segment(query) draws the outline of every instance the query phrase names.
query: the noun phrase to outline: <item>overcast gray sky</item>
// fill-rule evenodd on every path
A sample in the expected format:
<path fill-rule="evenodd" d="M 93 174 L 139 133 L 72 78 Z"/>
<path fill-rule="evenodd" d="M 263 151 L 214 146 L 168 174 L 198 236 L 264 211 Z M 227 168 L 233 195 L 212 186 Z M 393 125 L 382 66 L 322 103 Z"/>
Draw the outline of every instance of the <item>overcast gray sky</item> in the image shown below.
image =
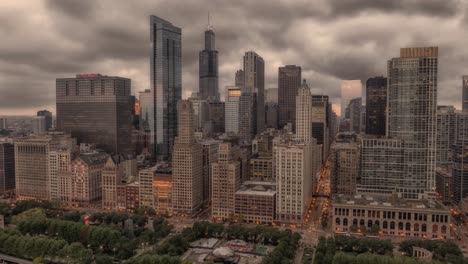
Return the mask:
<path fill-rule="evenodd" d="M 133 93 L 149 88 L 149 18 L 151 14 L 159 16 L 182 28 L 183 36 L 183 93 L 185 97 L 198 88 L 198 52 L 203 46 L 203 32 L 206 28 L 208 11 L 210 11 L 217 39 L 220 67 L 220 88 L 234 84 L 234 72 L 241 67 L 243 52 L 253 49 L 264 58 L 266 66 L 266 87 L 277 87 L 277 68 L 282 65 L 293 64 L 302 66 L 303 74 L 315 93 L 329 94 L 335 103 L 339 103 L 340 83 L 341 79 L 360 79 L 364 82 L 368 77 L 386 75 L 386 60 L 399 55 L 399 48 L 411 46 L 439 46 L 439 103 L 461 105 L 461 76 L 468 73 L 468 4 L 463 0 L 265 0 L 103 0 L 0 0 L 0 115 L 33 114 L 37 109 L 45 108 L 55 111 L 55 79 L 59 77 L 69 77 L 79 73 L 99 73 L 131 78 Z"/>

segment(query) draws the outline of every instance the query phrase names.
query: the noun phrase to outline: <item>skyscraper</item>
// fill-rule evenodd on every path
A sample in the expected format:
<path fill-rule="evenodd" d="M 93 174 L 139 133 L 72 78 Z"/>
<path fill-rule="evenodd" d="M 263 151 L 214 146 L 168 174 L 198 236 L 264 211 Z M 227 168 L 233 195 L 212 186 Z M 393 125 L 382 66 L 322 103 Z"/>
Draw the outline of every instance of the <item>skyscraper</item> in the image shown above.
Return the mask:
<path fill-rule="evenodd" d="M 244 74 L 244 70 L 240 69 L 241 70 L 237 70 L 235 74 L 235 86 L 239 87 L 243 87 L 245 84 L 245 80 L 244 82 L 245 77 Z"/>
<path fill-rule="evenodd" d="M 233 86 L 235 87 L 226 87 L 227 89 L 225 97 L 225 129 L 226 133 L 231 133 L 237 135 L 239 132 L 239 111 L 240 99 L 242 92 L 241 87 Z"/>
<path fill-rule="evenodd" d="M 344 118 L 345 116 L 346 109 L 348 106 L 350 100 L 354 98 L 361 97 L 362 97 L 362 84 L 360 80 L 343 80 L 341 84 L 341 117 Z"/>
<path fill-rule="evenodd" d="M 312 96 L 308 85 L 304 79 L 302 86 L 301 85 L 297 92 L 296 99 L 296 133 L 297 139 L 303 142 L 311 142 L 312 136 Z"/>
<path fill-rule="evenodd" d="M 153 149 L 154 156 L 169 160 L 171 156 L 175 138 L 177 135 L 177 104 L 180 99 L 182 94 L 181 77 L 182 72 L 181 35 L 181 29 L 166 21 L 156 16 L 150 16 L 151 52 L 151 91 L 153 99 L 153 116 L 150 117 L 151 142 Z"/>
<path fill-rule="evenodd" d="M 437 156 L 436 160 L 437 166 L 447 166 L 451 163 L 450 158 L 451 148 L 455 141 L 456 131 L 456 110 L 454 106 L 437 106 L 437 150 L 436 152 Z"/>
<path fill-rule="evenodd" d="M 231 152 L 231 147 L 230 143 L 219 143 L 218 161 L 212 164 L 212 218 L 226 219 L 233 215 L 235 210 L 235 194 L 241 183 L 241 179 L 240 172 L 241 174 L 240 162 L 233 159 Z"/>
<path fill-rule="evenodd" d="M 365 128 L 366 134 L 385 136 L 386 123 L 387 87 L 387 78 L 381 76 L 377 77 L 369 78 L 366 83 L 366 119 Z"/>
<path fill-rule="evenodd" d="M 211 25 L 208 20 L 208 27 L 204 34 L 205 44 L 204 50 L 200 51 L 199 56 L 199 91 L 201 99 L 206 100 L 212 100 L 216 101 L 219 100 L 218 81 L 218 52 L 215 48 L 215 34 Z"/>
<path fill-rule="evenodd" d="M 257 95 L 255 92 L 249 91 L 249 89 L 245 89 L 242 93 L 239 99 L 239 118 L 238 116 L 239 124 L 238 131 L 239 137 L 242 143 L 250 145 L 252 139 L 255 137 L 256 133 L 259 133 L 257 125 L 258 125 L 257 119 L 258 115 L 255 114 L 258 113 L 257 108 L 256 102 L 258 102 Z"/>
<path fill-rule="evenodd" d="M 193 123 L 193 109 L 190 100 L 183 100 L 179 102 L 178 119 L 179 131 L 175 141 L 173 157 L 173 195 L 172 199 L 173 203 L 173 209 L 175 213 L 187 215 L 194 215 L 203 204 L 203 151 L 201 145 L 195 141 Z"/>
<path fill-rule="evenodd" d="M 362 99 L 363 98 L 359 97 L 358 98 L 354 98 L 349 101 L 349 105 L 348 106 L 350 114 L 350 131 L 356 133 L 356 134 L 360 134 L 361 130 L 361 115 L 362 103 Z"/>
<path fill-rule="evenodd" d="M 130 79 L 118 77 L 106 76 L 98 74 L 79 74 L 74 78 L 60 78 L 56 80 L 57 129 L 69 133 L 81 143 L 93 143 L 99 148 L 109 153 L 120 153 L 131 154 L 131 142 L 132 120 L 131 88 Z"/>
<path fill-rule="evenodd" d="M 312 137 L 316 139 L 318 145 L 322 145 L 322 158 L 325 159 L 328 157 L 329 150 L 330 134 L 329 124 L 330 112 L 330 106 L 328 102 L 329 98 L 327 95 L 312 95 Z"/>
<path fill-rule="evenodd" d="M 52 128 L 52 113 L 50 111 L 46 110 L 42 110 L 37 112 L 37 116 L 44 116 L 45 118 L 45 130 L 48 131 Z"/>
<path fill-rule="evenodd" d="M 0 142 L 0 194 L 5 194 L 9 192 L 13 192 L 15 189 L 15 164 L 14 145 L 10 143 L 4 142 Z"/>
<path fill-rule="evenodd" d="M 279 119 L 279 127 L 281 128 L 288 123 L 291 123 L 295 127 L 296 101 L 297 92 L 301 84 L 301 67 L 294 65 L 287 65 L 283 67 L 279 67 L 278 72 L 278 97 Z"/>
<path fill-rule="evenodd" d="M 7 117 L 0 117 L 0 130 L 6 130 L 8 128 L 7 125 Z"/>
<path fill-rule="evenodd" d="M 264 130 L 265 124 L 264 91 L 265 87 L 264 82 L 265 82 L 264 69 L 264 59 L 253 51 L 249 51 L 245 53 L 243 60 L 244 64 L 244 86 L 255 90 L 256 94 L 256 133 L 260 133 Z"/>
<path fill-rule="evenodd" d="M 462 77 L 462 99 L 463 97 L 462 106 L 462 110 L 464 111 L 468 111 L 468 75 L 466 75 Z"/>
<path fill-rule="evenodd" d="M 438 47 L 429 47 L 425 48 L 401 48 L 399 57 L 388 60 L 387 133 L 388 139 L 376 139 L 363 142 L 361 184 L 367 192 L 374 192 L 390 194 L 395 191 L 405 199 L 433 198 L 435 193 L 436 145 L 436 127 L 438 55 Z M 382 157 L 378 163 L 376 156 Z"/>
<path fill-rule="evenodd" d="M 453 163 L 452 174 L 452 199 L 454 203 L 460 203 L 464 198 L 468 197 L 468 171 L 467 167 L 468 159 L 468 144 L 466 139 L 459 139 L 455 141 L 452 147 L 452 159 Z"/>
<path fill-rule="evenodd" d="M 391 59 L 388 63 L 388 100 L 387 135 L 391 138 L 397 138 L 403 140 L 405 151 L 405 177 L 396 190 L 406 196 L 415 198 L 427 192 L 435 192 L 436 140 L 436 119 L 437 99 L 438 47 L 429 47 L 427 48 L 401 48 L 400 57 Z"/>

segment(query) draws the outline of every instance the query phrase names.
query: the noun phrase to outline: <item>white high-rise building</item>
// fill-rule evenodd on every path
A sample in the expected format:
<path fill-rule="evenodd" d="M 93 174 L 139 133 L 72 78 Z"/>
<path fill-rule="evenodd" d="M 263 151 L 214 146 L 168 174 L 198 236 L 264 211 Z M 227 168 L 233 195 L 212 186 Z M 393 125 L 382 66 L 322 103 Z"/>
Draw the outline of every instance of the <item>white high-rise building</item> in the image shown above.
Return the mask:
<path fill-rule="evenodd" d="M 193 119 L 193 112 L 192 103 L 188 100 L 183 100 L 179 102 L 178 111 L 178 135 L 175 141 L 173 156 L 173 194 L 172 198 L 173 204 L 173 209 L 176 214 L 189 215 L 194 215 L 203 206 L 203 151 L 201 145 L 197 143 L 194 136 Z"/>
<path fill-rule="evenodd" d="M 32 132 L 35 134 L 42 134 L 46 132 L 46 121 L 45 116 L 36 116 L 31 120 Z"/>
<path fill-rule="evenodd" d="M 296 101 L 296 136 L 298 140 L 305 142 L 310 142 L 312 138 L 312 115 L 313 117 L 312 108 L 312 97 L 310 89 L 305 80 L 304 79 L 303 83 L 297 92 Z"/>
<path fill-rule="evenodd" d="M 277 199 L 276 200 L 276 213 L 278 221 L 293 224 L 302 224 L 309 204 L 312 196 L 312 181 L 313 177 L 312 166 L 312 156 L 310 144 L 302 141 L 296 141 L 286 138 L 280 137 L 275 138 L 274 154 L 276 182 Z"/>
<path fill-rule="evenodd" d="M 227 87 L 225 99 L 225 133 L 231 133 L 237 135 L 239 132 L 239 109 L 240 99 L 242 92 L 241 87 L 233 86 L 231 87 Z"/>

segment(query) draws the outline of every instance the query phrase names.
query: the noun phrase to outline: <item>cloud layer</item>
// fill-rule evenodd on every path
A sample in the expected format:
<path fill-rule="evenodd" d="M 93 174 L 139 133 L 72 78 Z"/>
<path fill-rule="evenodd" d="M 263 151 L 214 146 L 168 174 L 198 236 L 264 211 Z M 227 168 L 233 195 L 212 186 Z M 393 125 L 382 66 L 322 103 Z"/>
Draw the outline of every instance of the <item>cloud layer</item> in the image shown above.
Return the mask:
<path fill-rule="evenodd" d="M 131 78 L 133 93 L 149 88 L 149 18 L 151 14 L 158 15 L 183 29 L 183 92 L 185 97 L 198 88 L 198 52 L 203 46 L 203 32 L 206 27 L 208 10 L 211 15 L 216 34 L 220 65 L 220 87 L 234 84 L 234 72 L 241 67 L 243 53 L 251 49 L 263 56 L 266 64 L 266 87 L 277 87 L 277 68 L 288 63 L 302 66 L 304 76 L 315 93 L 329 94 L 334 102 L 339 103 L 341 79 L 360 79 L 364 82 L 368 77 L 386 75 L 386 60 L 398 56 L 400 47 L 439 45 L 439 103 L 460 106 L 461 86 L 461 76 L 468 73 L 468 54 L 465 49 L 468 38 L 468 5 L 462 0 L 402 0 L 386 1 L 364 0 L 255 0 L 220 1 L 200 0 L 150 0 L 128 1 L 100 0 L 38 0 L 24 1 L 6 0 L 0 2 L 0 114 L 31 114 L 39 108 L 55 109 L 55 78 L 73 76 L 77 73 L 100 73 Z"/>

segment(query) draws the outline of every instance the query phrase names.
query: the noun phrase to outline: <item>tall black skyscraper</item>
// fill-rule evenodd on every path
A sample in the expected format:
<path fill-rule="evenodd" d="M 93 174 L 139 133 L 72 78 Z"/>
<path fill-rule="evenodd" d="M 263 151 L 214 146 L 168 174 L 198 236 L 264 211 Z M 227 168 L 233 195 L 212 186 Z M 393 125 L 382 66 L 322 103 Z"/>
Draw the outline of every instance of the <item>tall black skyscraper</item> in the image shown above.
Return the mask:
<path fill-rule="evenodd" d="M 377 77 L 369 78 L 366 83 L 366 125 L 365 123 L 366 130 L 366 134 L 377 135 L 385 136 L 386 130 L 386 122 L 387 88 L 387 78 L 381 76 Z"/>
<path fill-rule="evenodd" d="M 153 111 L 149 117 L 150 133 L 150 139 L 154 157 L 165 159 L 171 159 L 175 137 L 177 136 L 177 105 L 182 97 L 182 88 L 181 79 L 182 69 L 181 38 L 182 32 L 180 28 L 175 26 L 171 23 L 156 16 L 150 16 L 150 23 L 151 47 L 151 60 L 150 64 L 151 68 L 151 92 L 153 104 Z"/>
<path fill-rule="evenodd" d="M 279 118 L 279 127 L 281 128 L 287 124 L 287 123 L 291 123 L 294 128 L 296 120 L 295 116 L 296 112 L 296 101 L 297 91 L 301 85 L 301 67 L 294 65 L 287 65 L 283 67 L 279 67 L 278 72 L 278 96 Z"/>
<path fill-rule="evenodd" d="M 98 148 L 102 149 L 109 153 L 114 153 L 131 154 L 132 110 L 133 106 L 131 102 L 131 83 L 130 79 L 110 76 L 105 76 L 98 74 L 80 74 L 73 78 L 60 78 L 56 80 L 57 129 L 69 133 L 81 143 L 92 143 L 96 144 Z"/>
<path fill-rule="evenodd" d="M 45 130 L 47 131 L 51 129 L 52 125 L 52 113 L 50 111 L 46 110 L 42 110 L 37 112 L 37 116 L 44 116 L 45 118 Z"/>
<path fill-rule="evenodd" d="M 212 27 L 208 20 L 208 27 L 204 34 L 205 38 L 205 45 L 204 50 L 200 51 L 199 56 L 199 87 L 200 97 L 204 100 L 215 101 L 219 101 L 218 80 L 218 52 L 215 48 L 215 34 Z"/>

